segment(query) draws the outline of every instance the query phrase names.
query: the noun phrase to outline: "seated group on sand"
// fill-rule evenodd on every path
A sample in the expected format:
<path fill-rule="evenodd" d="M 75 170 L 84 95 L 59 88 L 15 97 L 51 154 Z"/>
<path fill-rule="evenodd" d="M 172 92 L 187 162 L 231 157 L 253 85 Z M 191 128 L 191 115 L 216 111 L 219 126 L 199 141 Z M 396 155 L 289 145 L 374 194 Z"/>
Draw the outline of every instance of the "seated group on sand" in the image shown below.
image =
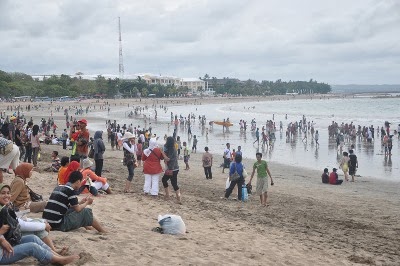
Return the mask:
<path fill-rule="evenodd" d="M 112 193 L 106 179 L 98 176 L 89 168 L 94 164 L 88 159 L 83 160 L 83 169 L 79 169 L 79 163 L 62 158 L 61 162 L 64 166 L 59 169 L 63 174 L 61 178 L 59 172 L 59 186 L 55 187 L 48 201 L 33 202 L 30 194 L 30 190 L 26 183 L 27 179 L 32 177 L 33 165 L 29 163 L 20 163 L 14 170 L 15 177 L 9 185 L 0 182 L 0 221 L 1 225 L 0 230 L 0 265 L 11 264 L 27 257 L 34 257 L 42 263 L 66 264 L 78 259 L 79 255 L 65 255 L 69 252 L 66 248 L 57 249 L 49 235 L 50 230 L 54 230 L 66 232 L 83 227 L 87 229 L 93 228 L 102 233 L 106 232 L 94 216 L 91 209 L 85 207 L 93 203 L 93 196 L 87 196 L 79 201 L 77 195 L 87 191 L 96 196 L 99 190 L 105 193 Z M 26 218 L 26 210 L 35 213 L 42 212 L 42 219 L 36 219 Z"/>

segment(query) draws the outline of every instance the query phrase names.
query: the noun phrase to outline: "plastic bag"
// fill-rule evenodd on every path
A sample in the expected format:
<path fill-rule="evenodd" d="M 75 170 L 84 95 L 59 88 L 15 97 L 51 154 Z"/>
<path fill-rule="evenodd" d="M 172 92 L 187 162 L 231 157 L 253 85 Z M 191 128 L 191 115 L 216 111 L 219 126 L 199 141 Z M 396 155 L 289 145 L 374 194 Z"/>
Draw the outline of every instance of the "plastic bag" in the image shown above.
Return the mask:
<path fill-rule="evenodd" d="M 228 175 L 228 177 L 226 181 L 226 187 L 225 185 L 226 188 L 224 189 L 228 189 L 230 185 L 230 183 L 231 183 L 229 179 L 230 179 Z"/>
<path fill-rule="evenodd" d="M 179 215 L 167 214 L 165 215 L 159 215 L 158 218 L 158 222 L 160 225 L 162 229 L 164 234 L 170 234 L 174 235 L 181 234 L 185 234 L 186 232 L 186 228 L 185 224 L 182 219 Z"/>

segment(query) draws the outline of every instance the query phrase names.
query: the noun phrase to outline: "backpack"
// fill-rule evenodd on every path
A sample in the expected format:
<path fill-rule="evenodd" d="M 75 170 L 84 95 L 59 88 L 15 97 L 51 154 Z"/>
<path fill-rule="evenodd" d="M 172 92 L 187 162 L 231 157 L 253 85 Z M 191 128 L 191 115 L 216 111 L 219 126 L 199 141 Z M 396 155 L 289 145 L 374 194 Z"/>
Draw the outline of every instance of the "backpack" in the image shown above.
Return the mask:
<path fill-rule="evenodd" d="M 236 163 L 235 164 L 235 172 L 231 175 L 229 179 L 230 179 L 231 182 L 237 181 L 240 177 L 239 173 L 237 172 Z"/>
<path fill-rule="evenodd" d="M 18 222 L 15 212 L 10 207 L 6 206 L 5 206 L 1 209 L 0 214 L 1 224 L 3 225 L 5 224 L 9 225 L 9 229 L 4 235 L 5 239 L 13 246 L 20 244 L 22 235 L 21 232 L 21 228 L 19 223 Z"/>
<path fill-rule="evenodd" d="M 5 122 L 4 121 L 3 125 L 2 125 L 0 130 L 4 137 L 5 138 L 9 139 L 8 138 L 9 134 L 9 123 Z"/>

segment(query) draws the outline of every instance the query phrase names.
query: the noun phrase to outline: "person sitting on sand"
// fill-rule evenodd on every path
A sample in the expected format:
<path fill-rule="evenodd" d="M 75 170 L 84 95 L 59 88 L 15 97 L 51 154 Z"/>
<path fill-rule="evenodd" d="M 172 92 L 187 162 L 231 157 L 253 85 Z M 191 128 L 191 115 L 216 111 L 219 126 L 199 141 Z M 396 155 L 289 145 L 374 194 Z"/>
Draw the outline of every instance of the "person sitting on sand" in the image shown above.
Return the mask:
<path fill-rule="evenodd" d="M 79 202 L 75 191 L 81 187 L 82 177 L 83 179 L 82 173 L 78 171 L 73 171 L 69 177 L 69 181 L 66 185 L 58 186 L 54 189 L 44 210 L 42 217 L 50 224 L 53 229 L 65 232 L 80 228 L 81 227 L 87 227 L 92 226 L 99 232 L 104 233 L 106 232 L 97 220 L 93 216 L 92 209 L 86 207 L 87 205 L 91 205 L 93 202 L 93 198 L 89 196 L 84 198 Z"/>
<path fill-rule="evenodd" d="M 92 180 L 92 185 L 98 190 L 104 190 L 107 194 L 111 194 L 111 190 L 106 178 L 102 177 L 99 177 L 96 173 L 91 170 L 92 165 L 93 167 L 93 162 L 88 158 L 87 158 L 82 161 L 83 168 L 81 171 L 83 176 L 86 177 L 90 178 L 91 182 Z"/>
<path fill-rule="evenodd" d="M 19 244 L 12 246 L 9 241 L 11 241 L 8 237 L 6 233 L 10 230 L 10 226 L 1 218 L 0 224 L 2 224 L 0 231 L 0 265 L 9 265 L 28 257 L 35 257 L 42 264 L 60 264 L 65 265 L 79 259 L 79 255 L 63 256 L 58 254 L 47 245 L 38 237 L 32 234 L 22 236 Z M 12 217 L 16 217 L 16 216 L 12 208 L 8 208 L 11 196 L 10 191 L 11 190 L 9 186 L 4 184 L 0 184 L 0 199 L 1 213 L 9 215 Z M 66 251 L 64 248 L 62 251 Z M 49 227 L 47 227 L 48 231 Z"/>
<path fill-rule="evenodd" d="M 341 185 L 343 181 L 344 180 L 339 180 L 338 178 L 337 169 L 335 168 L 333 168 L 332 172 L 330 174 L 329 179 L 329 183 L 333 185 Z"/>
<path fill-rule="evenodd" d="M 36 202 L 32 202 L 29 192 L 29 189 L 26 184 L 28 178 L 32 176 L 33 165 L 29 163 L 22 163 L 14 170 L 15 176 L 10 185 L 11 189 L 11 202 L 19 209 L 30 209 L 31 212 L 35 213 L 43 211 L 46 203 L 45 201 Z"/>
<path fill-rule="evenodd" d="M 323 173 L 321 177 L 322 179 L 322 183 L 327 184 L 329 184 L 329 172 L 328 168 L 325 168 Z"/>
<path fill-rule="evenodd" d="M 58 172 L 59 169 L 61 165 L 60 162 L 60 158 L 58 156 L 58 151 L 53 151 L 51 157 L 52 158 L 52 162 L 50 166 L 44 169 L 44 171 L 53 172 Z"/>
<path fill-rule="evenodd" d="M 68 182 L 66 181 L 64 181 L 64 176 L 69 164 L 69 157 L 65 156 L 63 156 L 60 163 L 61 165 L 58 172 L 58 177 L 57 182 L 58 180 L 58 185 L 65 184 Z"/>
<path fill-rule="evenodd" d="M 21 231 L 22 235 L 31 235 L 33 234 L 37 236 L 47 245 L 55 252 L 63 255 L 69 249 L 64 248 L 59 251 L 57 251 L 50 237 L 48 236 L 51 229 L 51 226 L 46 222 L 45 222 L 40 219 L 17 218 Z M 0 209 L 7 205 L 11 203 L 10 198 L 11 200 L 11 194 L 7 192 L 11 190 L 9 186 L 5 184 L 0 184 L 0 192 L 4 187 L 5 191 L 0 198 Z"/>
<path fill-rule="evenodd" d="M 60 183 L 60 185 L 66 185 L 69 181 L 70 176 L 74 171 L 78 171 L 80 168 L 80 163 L 76 161 L 71 161 L 68 166 L 63 177 L 63 179 Z M 90 185 L 90 181 L 89 184 L 85 178 L 82 182 L 81 186 L 76 192 L 77 196 L 78 195 L 80 194 L 87 188 L 92 195 L 96 196 L 99 194 L 98 193 L 97 189 L 93 186 Z"/>

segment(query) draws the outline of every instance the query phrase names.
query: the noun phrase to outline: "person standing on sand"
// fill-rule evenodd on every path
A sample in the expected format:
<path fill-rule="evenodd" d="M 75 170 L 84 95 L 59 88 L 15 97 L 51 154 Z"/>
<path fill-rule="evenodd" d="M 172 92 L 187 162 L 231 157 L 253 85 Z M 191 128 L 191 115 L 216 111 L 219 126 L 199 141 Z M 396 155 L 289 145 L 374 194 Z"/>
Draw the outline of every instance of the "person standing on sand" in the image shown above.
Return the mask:
<path fill-rule="evenodd" d="M 230 143 L 226 143 L 226 147 L 223 154 L 224 161 L 223 166 L 222 173 L 224 173 L 224 169 L 230 167 L 231 159 Z"/>
<path fill-rule="evenodd" d="M 183 150 L 184 162 L 186 166 L 185 170 L 189 170 L 190 169 L 189 162 L 190 155 L 189 154 L 189 150 L 187 146 L 187 143 L 185 142 L 183 142 Z"/>
<path fill-rule="evenodd" d="M 121 139 L 122 142 L 123 140 L 122 148 L 123 146 L 124 159 L 124 163 L 126 166 L 128 170 L 128 175 L 127 179 L 125 183 L 124 193 L 130 193 L 130 189 L 131 185 L 134 175 L 135 163 L 136 161 L 134 156 L 136 152 L 135 137 L 132 133 L 128 132 L 127 131 Z"/>
<path fill-rule="evenodd" d="M 358 167 L 358 160 L 356 155 L 355 155 L 353 150 L 350 150 L 349 153 L 350 153 L 349 158 L 350 159 L 349 164 L 349 174 L 350 174 L 352 178 L 351 182 L 353 182 L 355 181 L 354 177 L 355 177 L 356 170 Z"/>
<path fill-rule="evenodd" d="M 162 180 L 163 186 L 165 190 L 165 199 L 168 200 L 169 198 L 170 192 L 169 194 L 168 180 L 170 180 L 176 194 L 177 201 L 180 205 L 181 203 L 181 196 L 180 189 L 177 182 L 177 177 L 179 172 L 178 157 L 177 152 L 175 148 L 175 142 L 173 137 L 168 137 L 166 141 L 166 143 L 164 147 L 164 152 L 167 170 L 172 170 L 172 175 L 166 175 L 164 172 L 164 177 L 163 175 Z M 185 141 L 184 144 L 186 144 Z"/>
<path fill-rule="evenodd" d="M 348 169 L 349 171 L 348 163 L 350 160 L 350 159 L 347 152 L 343 152 L 343 156 L 340 161 L 340 170 L 341 168 L 344 174 L 346 182 L 347 181 L 349 181 Z"/>
<path fill-rule="evenodd" d="M 88 146 L 90 135 L 89 137 L 89 132 L 87 129 L 87 121 L 86 119 L 82 119 L 80 120 L 79 120 L 76 127 L 77 131 L 73 132 L 73 127 L 71 127 L 70 135 L 73 140 L 75 143 L 72 152 L 73 155 L 77 154 L 76 155 L 80 158 L 81 163 L 83 159 L 87 158 L 88 150 Z"/>
<path fill-rule="evenodd" d="M 260 197 L 260 202 L 262 206 L 267 206 L 267 202 L 268 180 L 268 174 L 271 180 L 271 186 L 275 185 L 274 184 L 267 162 L 264 160 L 262 160 L 262 153 L 256 153 L 256 156 L 257 160 L 253 165 L 253 170 L 249 181 L 248 184 L 250 186 L 256 170 L 257 168 L 257 177 L 256 192 Z"/>
<path fill-rule="evenodd" d="M 256 137 L 256 139 L 253 143 L 253 144 L 257 142 L 258 146 L 259 144 L 259 139 L 260 137 L 259 128 L 257 128 L 255 133 Z"/>
<path fill-rule="evenodd" d="M 205 152 L 202 157 L 203 166 L 206 178 L 207 179 L 212 179 L 212 173 L 211 169 L 213 160 L 213 156 L 210 152 L 209 154 L 209 149 L 210 148 L 206 147 L 204 148 Z"/>

